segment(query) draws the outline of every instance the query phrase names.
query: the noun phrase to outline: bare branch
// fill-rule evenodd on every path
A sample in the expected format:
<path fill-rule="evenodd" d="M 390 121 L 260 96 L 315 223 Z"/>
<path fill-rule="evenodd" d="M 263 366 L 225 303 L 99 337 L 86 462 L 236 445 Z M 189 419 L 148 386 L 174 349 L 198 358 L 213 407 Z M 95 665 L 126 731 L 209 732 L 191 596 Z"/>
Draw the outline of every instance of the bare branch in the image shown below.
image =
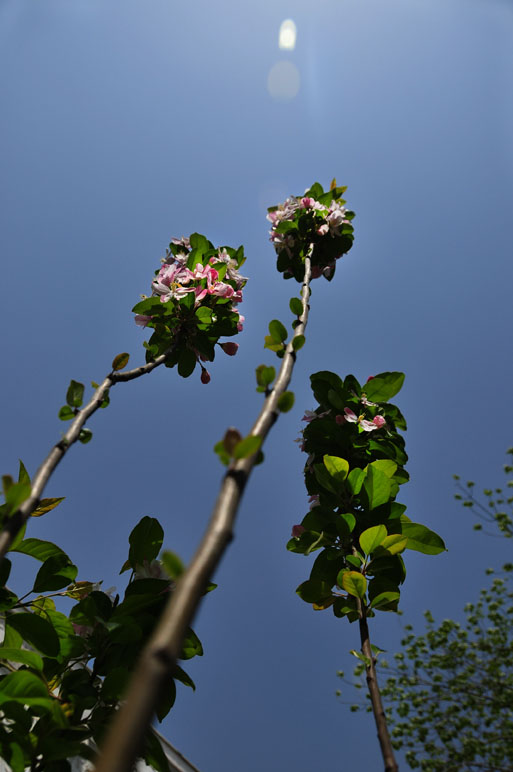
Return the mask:
<path fill-rule="evenodd" d="M 33 478 L 31 486 L 31 494 L 8 520 L 0 534 L 0 562 L 8 551 L 14 539 L 38 504 L 42 493 L 53 472 L 71 445 L 77 441 L 81 430 L 88 419 L 101 405 L 108 390 L 117 383 L 132 380 L 150 372 L 157 367 L 164 363 L 173 346 L 148 364 L 127 371 L 112 372 L 106 377 L 94 393 L 90 401 L 79 411 L 61 440 L 55 444 Z"/>
<path fill-rule="evenodd" d="M 251 457 L 233 462 L 223 479 L 218 497 L 209 523 L 199 546 L 189 566 L 180 579 L 165 609 L 155 632 L 143 652 L 129 686 L 126 697 L 108 733 L 97 763 L 96 772 L 130 772 L 142 746 L 144 736 L 152 719 L 158 701 L 172 675 L 182 650 L 183 640 L 197 610 L 203 593 L 231 540 L 239 503 L 255 462 L 256 454 Z M 305 272 L 302 287 L 302 313 L 292 339 L 286 347 L 281 367 L 276 382 L 251 430 L 251 434 L 262 437 L 262 444 L 277 418 L 279 397 L 285 392 L 290 381 L 296 356 L 293 346 L 294 339 L 304 333 L 308 318 L 311 270 L 310 251 L 305 260 Z"/>

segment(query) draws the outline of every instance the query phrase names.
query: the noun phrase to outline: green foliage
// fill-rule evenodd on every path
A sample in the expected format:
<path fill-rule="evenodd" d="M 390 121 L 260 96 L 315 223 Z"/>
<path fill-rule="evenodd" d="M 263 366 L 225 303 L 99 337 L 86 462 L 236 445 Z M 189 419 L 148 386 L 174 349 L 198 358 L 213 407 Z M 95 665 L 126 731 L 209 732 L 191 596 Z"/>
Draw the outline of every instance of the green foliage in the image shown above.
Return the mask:
<path fill-rule="evenodd" d="M 294 531 L 287 548 L 291 551 L 307 555 L 320 549 L 308 580 L 298 588 L 298 595 L 317 609 L 332 608 L 336 617 L 346 616 L 353 622 L 360 615 L 373 615 L 373 610 L 396 611 L 406 568 L 400 554 L 407 549 L 435 555 L 446 549 L 442 539 L 424 525 L 412 523 L 404 513 L 406 508 L 395 500 L 401 486 L 409 478 L 404 466 L 407 458 L 402 437 L 395 422 L 406 425 L 400 411 L 387 401 L 401 388 L 404 378 L 403 373 L 384 373 L 376 376 L 362 386 L 351 374 L 342 381 L 336 374 L 324 371 L 311 375 L 312 389 L 319 404 L 315 410 L 306 414 L 307 425 L 303 432 L 303 447 L 308 456 L 305 472 L 305 484 L 313 506 Z M 370 394 L 381 401 L 371 401 Z M 351 598 L 356 599 L 360 605 L 355 606 Z"/>
<path fill-rule="evenodd" d="M 0 651 L 0 702 L 4 716 L 0 731 L 0 756 L 9 763 L 14 772 L 23 772 L 26 768 L 55 770 L 69 769 L 66 759 L 74 756 L 91 757 L 90 741 L 98 743 L 119 702 L 142 647 L 151 635 L 177 578 L 184 569 L 180 559 L 171 552 L 164 552 L 161 563 L 157 559 L 163 540 L 163 530 L 156 519 L 144 516 L 130 533 L 128 558 L 123 569 L 132 569 L 122 600 L 100 589 L 101 584 L 76 580 L 77 569 L 61 548 L 51 542 L 33 538 L 21 539 L 13 551 L 32 557 L 41 564 L 31 591 L 19 598 L 6 588 L 0 594 L 0 606 L 5 632 Z M 182 668 L 177 667 L 174 679 L 170 680 L 157 708 L 157 718 L 162 721 L 173 705 L 176 697 L 176 680 L 194 689 L 194 682 Z M 167 770 L 165 758 L 156 737 L 148 733 L 144 759 L 158 770 Z M 201 643 L 193 631 L 189 629 L 181 658 L 187 659 L 204 654 Z M 2 579 L 7 581 L 11 561 L 2 562 Z M 53 598 L 68 606 L 66 612 L 57 609 Z M 27 486 L 26 469 L 20 467 L 20 478 Z"/>
<path fill-rule="evenodd" d="M 482 521 L 474 526 L 475 530 L 481 530 L 481 523 L 494 526 L 500 534 L 507 538 L 513 537 L 513 447 L 506 450 L 510 458 L 503 468 L 507 479 L 504 487 L 484 488 L 480 497 L 474 493 L 474 482 L 469 481 L 463 486 L 458 475 L 453 475 L 458 491 L 455 495 L 455 499 L 461 502 L 464 507 L 472 512 L 472 515 Z"/>
<path fill-rule="evenodd" d="M 276 376 L 276 371 L 274 367 L 261 364 L 256 369 L 257 392 L 265 393 L 274 380 Z"/>
<path fill-rule="evenodd" d="M 301 316 L 303 309 L 302 303 L 301 299 L 297 297 L 292 297 L 289 302 L 289 306 L 292 313 L 296 316 Z"/>
<path fill-rule="evenodd" d="M 67 405 L 71 408 L 80 408 L 82 404 L 83 400 L 84 388 L 84 384 L 71 380 L 70 384 L 67 391 L 66 397 L 66 401 Z"/>
<path fill-rule="evenodd" d="M 496 578 L 490 587 L 482 590 L 477 603 L 466 604 L 464 624 L 447 618 L 437 625 L 429 611 L 425 615 L 427 628 L 425 633 L 417 636 L 409 626 L 402 642 L 403 650 L 395 655 L 393 664 L 382 663 L 382 677 L 387 677 L 382 693 L 395 748 L 404 750 L 410 768 L 431 772 L 459 772 L 463 770 L 505 770 L 513 767 L 513 708 L 511 697 L 513 690 L 513 594 L 506 579 Z"/>

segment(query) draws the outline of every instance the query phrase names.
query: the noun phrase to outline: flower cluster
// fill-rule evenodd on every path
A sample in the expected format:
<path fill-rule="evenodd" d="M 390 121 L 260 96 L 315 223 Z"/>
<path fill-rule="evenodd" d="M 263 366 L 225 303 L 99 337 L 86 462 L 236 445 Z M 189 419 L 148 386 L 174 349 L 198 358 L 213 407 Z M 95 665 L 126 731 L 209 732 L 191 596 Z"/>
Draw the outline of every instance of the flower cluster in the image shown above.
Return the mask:
<path fill-rule="evenodd" d="M 201 382 L 208 383 L 211 376 L 201 362 L 214 360 L 214 348 L 217 343 L 227 355 L 233 356 L 237 352 L 238 344 L 231 342 L 219 343 L 219 337 L 235 335 L 242 330 L 244 319 L 237 307 L 243 299 L 243 289 L 247 280 L 238 272 L 245 260 L 242 246 L 237 250 L 227 247 L 216 248 L 201 234 L 192 234 L 190 238 L 172 239 L 151 286 L 152 296 L 146 297 L 134 307 L 135 321 L 139 326 L 153 328 L 154 332 L 146 346 L 148 360 L 171 349 L 165 365 L 172 367 L 177 363 L 180 376 L 188 377 L 199 362 L 201 369 Z"/>
<path fill-rule="evenodd" d="M 344 207 L 345 202 L 341 197 L 346 188 L 339 187 L 333 182 L 329 191 L 325 192 L 320 184 L 316 183 L 300 197 L 291 197 L 278 206 L 269 208 L 267 218 L 271 223 L 270 239 L 274 246 L 278 256 L 277 267 L 284 275 L 284 279 L 293 277 L 302 282 L 304 272 L 304 259 L 309 253 L 312 264 L 312 278 L 323 276 L 330 281 L 334 276 L 336 260 L 350 250 L 353 240 L 353 230 L 351 222 L 355 214 Z"/>

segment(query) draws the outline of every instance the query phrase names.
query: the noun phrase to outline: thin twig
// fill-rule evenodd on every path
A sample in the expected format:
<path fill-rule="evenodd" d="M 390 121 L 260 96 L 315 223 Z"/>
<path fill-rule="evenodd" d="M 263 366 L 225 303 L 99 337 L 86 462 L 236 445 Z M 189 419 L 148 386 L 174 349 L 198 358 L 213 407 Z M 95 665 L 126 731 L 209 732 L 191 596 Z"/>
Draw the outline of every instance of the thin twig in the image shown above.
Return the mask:
<path fill-rule="evenodd" d="M 51 475 L 71 445 L 77 441 L 81 430 L 88 419 L 101 405 L 108 390 L 118 382 L 130 381 L 150 372 L 157 367 L 164 363 L 173 347 L 168 350 L 151 362 L 131 370 L 110 373 L 95 391 L 90 401 L 79 411 L 61 440 L 54 445 L 47 457 L 37 471 L 32 481 L 30 495 L 9 519 L 0 533 L 0 562 L 8 551 L 14 539 L 38 504 L 42 493 Z"/>
<path fill-rule="evenodd" d="M 256 459 L 255 453 L 251 457 L 233 462 L 223 479 L 218 497 L 209 523 L 199 546 L 189 566 L 178 582 L 151 639 L 144 649 L 129 686 L 126 697 L 109 730 L 97 763 L 96 772 L 130 772 L 141 749 L 145 734 L 151 721 L 160 697 L 164 693 L 176 666 L 187 630 L 192 621 L 206 587 L 232 538 L 234 525 L 240 500 Z M 292 338 L 286 347 L 281 367 L 274 387 L 266 399 L 250 434 L 260 436 L 263 444 L 278 415 L 278 399 L 285 392 L 290 381 L 296 356 L 293 346 L 294 339 L 303 334 L 307 323 L 309 305 L 311 269 L 310 251 L 305 260 L 305 272 L 302 287 L 302 313 Z"/>

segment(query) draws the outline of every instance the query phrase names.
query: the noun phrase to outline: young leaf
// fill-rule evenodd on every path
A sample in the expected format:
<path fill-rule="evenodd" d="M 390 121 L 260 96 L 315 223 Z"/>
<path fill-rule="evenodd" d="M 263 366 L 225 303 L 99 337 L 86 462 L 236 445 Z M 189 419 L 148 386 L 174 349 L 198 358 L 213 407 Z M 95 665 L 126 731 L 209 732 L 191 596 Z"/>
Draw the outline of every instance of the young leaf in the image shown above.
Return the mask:
<path fill-rule="evenodd" d="M 67 405 L 60 407 L 58 415 L 59 419 L 64 421 L 69 420 L 75 417 L 75 412 L 72 408 Z"/>
<path fill-rule="evenodd" d="M 366 555 L 371 554 L 383 541 L 387 536 L 387 528 L 383 525 L 379 525 L 366 529 L 360 536 L 359 542 L 362 549 Z"/>
<path fill-rule="evenodd" d="M 37 507 L 31 514 L 32 517 L 38 517 L 43 515 L 47 513 L 57 507 L 61 502 L 65 500 L 65 497 L 60 497 L 58 498 L 47 498 L 41 499 Z"/>
<path fill-rule="evenodd" d="M 303 309 L 302 305 L 302 301 L 296 297 L 290 298 L 289 305 L 290 309 L 293 314 L 299 317 L 302 313 Z"/>
<path fill-rule="evenodd" d="M 164 551 L 161 558 L 165 569 L 171 579 L 175 580 L 184 572 L 185 568 L 181 560 L 174 552 L 170 551 Z"/>
<path fill-rule="evenodd" d="M 395 607 L 388 610 L 397 610 L 397 603 L 400 597 L 400 593 L 395 591 L 386 591 L 381 593 L 374 597 L 370 604 L 370 608 L 385 610 L 389 607 Z"/>
<path fill-rule="evenodd" d="M 258 386 L 264 389 L 273 382 L 276 374 L 275 368 L 271 366 L 269 367 L 264 364 L 260 364 L 256 369 L 256 378 Z"/>
<path fill-rule="evenodd" d="M 338 482 L 343 482 L 347 477 L 349 470 L 349 463 L 344 459 L 339 457 L 328 455 L 324 455 L 323 460 L 325 466 L 329 474 Z"/>
<path fill-rule="evenodd" d="M 233 457 L 236 459 L 242 459 L 247 458 L 258 451 L 262 443 L 262 437 L 255 435 L 248 435 L 248 436 L 236 444 L 233 451 Z"/>
<path fill-rule="evenodd" d="M 363 598 L 365 594 L 367 586 L 366 578 L 359 572 L 355 571 L 343 571 L 341 578 L 341 585 L 343 589 L 351 595 L 356 597 Z"/>
<path fill-rule="evenodd" d="M 293 392 L 289 391 L 284 391 L 280 396 L 277 402 L 277 406 L 279 411 L 284 413 L 289 412 L 292 408 L 294 404 L 295 400 L 295 396 Z"/>
<path fill-rule="evenodd" d="M 72 408 L 79 408 L 82 404 L 83 400 L 84 388 L 83 384 L 72 379 L 67 391 L 66 398 L 67 405 Z"/>
<path fill-rule="evenodd" d="M 302 348 L 306 340 L 304 335 L 298 335 L 293 338 L 292 342 L 292 346 L 294 351 L 297 351 Z"/>
<path fill-rule="evenodd" d="M 269 332 L 271 337 L 275 343 L 283 343 L 287 338 L 287 331 L 284 325 L 278 320 L 272 320 L 269 324 Z"/>
<path fill-rule="evenodd" d="M 92 439 L 93 435 L 92 431 L 87 428 L 82 428 L 80 431 L 78 439 L 83 444 L 87 444 Z"/>
<path fill-rule="evenodd" d="M 31 483 L 30 477 L 21 459 L 19 461 L 19 469 L 18 482 L 20 483 L 24 483 L 30 485 Z"/>
<path fill-rule="evenodd" d="M 117 355 L 114 359 L 112 363 L 112 371 L 118 371 L 123 369 L 128 363 L 130 354 L 125 352 Z"/>

